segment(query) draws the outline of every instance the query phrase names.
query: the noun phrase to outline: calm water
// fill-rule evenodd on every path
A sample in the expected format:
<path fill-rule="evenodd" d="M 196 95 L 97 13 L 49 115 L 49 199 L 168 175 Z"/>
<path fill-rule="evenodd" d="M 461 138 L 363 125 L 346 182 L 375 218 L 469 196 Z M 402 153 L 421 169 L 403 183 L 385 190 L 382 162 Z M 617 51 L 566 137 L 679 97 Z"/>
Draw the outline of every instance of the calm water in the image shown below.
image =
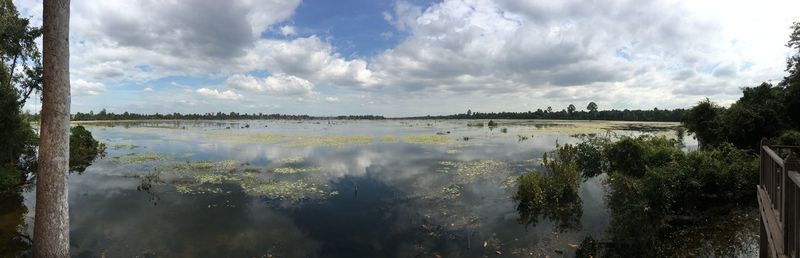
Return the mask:
<path fill-rule="evenodd" d="M 582 208 L 579 227 L 564 232 L 554 229 L 552 221 L 544 220 L 535 225 L 520 225 L 512 194 L 516 189 L 515 178 L 527 171 L 540 169 L 538 158 L 558 144 L 578 142 L 577 134 L 592 133 L 642 134 L 651 127 L 669 127 L 675 124 L 650 124 L 646 127 L 604 122 L 526 122 L 508 121 L 495 128 L 467 126 L 467 121 L 229 121 L 223 122 L 187 122 L 88 124 L 87 129 L 108 146 L 107 155 L 82 173 L 70 175 L 71 247 L 76 257 L 264 257 L 399 257 L 570 256 L 585 235 L 604 240 L 610 216 L 604 200 L 608 190 L 601 176 L 584 181 L 579 190 Z M 33 191 L 24 192 L 20 207 L 7 206 L 2 209 L 5 231 L 20 221 L 19 232 L 28 235 L 32 229 Z M 686 138 L 687 149 L 695 148 L 696 142 Z M 673 136 L 672 130 L 654 132 Z"/>

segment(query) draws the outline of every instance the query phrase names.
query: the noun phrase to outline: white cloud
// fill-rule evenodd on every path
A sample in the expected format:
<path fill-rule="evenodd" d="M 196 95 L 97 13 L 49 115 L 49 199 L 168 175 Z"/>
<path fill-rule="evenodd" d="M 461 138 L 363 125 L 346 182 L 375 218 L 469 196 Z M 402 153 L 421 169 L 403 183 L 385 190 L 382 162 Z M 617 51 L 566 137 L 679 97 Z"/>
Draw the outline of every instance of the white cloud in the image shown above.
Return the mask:
<path fill-rule="evenodd" d="M 241 75 L 237 74 L 228 78 L 225 83 L 227 87 L 234 89 L 255 92 L 288 95 L 295 95 L 312 96 L 317 94 L 314 91 L 314 85 L 309 81 L 299 77 L 285 74 L 275 74 L 262 79 L 247 75 Z"/>
<path fill-rule="evenodd" d="M 338 102 L 340 101 L 338 97 L 326 97 L 325 100 L 326 102 L 333 103 Z"/>
<path fill-rule="evenodd" d="M 246 111 L 250 108 L 264 108 L 266 102 L 293 112 L 302 108 L 303 112 L 409 114 L 464 112 L 468 108 L 485 111 L 524 111 L 534 107 L 561 106 L 594 100 L 609 108 L 685 107 L 706 96 L 723 103 L 729 103 L 740 96 L 740 87 L 782 78 L 788 49 L 783 47 L 800 1 L 767 0 L 763 1 L 739 1 L 607 0 L 596 2 L 573 0 L 550 2 L 519 0 L 443 0 L 423 7 L 404 1 L 395 2 L 393 11 L 379 14 L 398 31 L 388 31 L 375 36 L 403 40 L 374 56 L 346 56 L 331 42 L 340 35 L 325 34 L 297 37 L 296 24 L 291 18 L 301 0 L 238 0 L 222 2 L 197 0 L 186 2 L 144 0 L 114 1 L 73 2 L 71 18 L 71 72 L 74 87 L 82 81 L 84 89 L 73 89 L 76 95 L 89 95 L 114 92 L 116 85 L 146 85 L 168 76 L 184 76 L 225 82 L 207 89 L 208 84 L 158 87 L 159 93 L 186 90 L 185 94 L 163 100 L 176 102 L 185 101 L 210 110 L 225 108 Z M 15 0 L 24 16 L 33 16 L 33 24 L 41 24 L 41 1 Z M 355 99 L 359 96 L 368 96 L 364 101 L 336 104 L 337 110 L 325 110 L 306 104 L 334 99 Z M 198 94 L 224 100 L 238 99 L 235 104 L 208 103 L 194 99 Z M 315 91 L 319 86 L 335 88 L 336 95 L 323 98 Z M 267 39 L 260 37 L 266 30 L 293 37 L 286 39 Z M 248 75 L 260 73 L 272 74 L 263 79 Z M 299 99 L 307 105 L 292 105 Z M 149 100 L 139 100 L 138 108 Z M 324 31 L 320 27 L 307 31 Z M 165 105 L 161 108 L 182 107 Z"/>
<path fill-rule="evenodd" d="M 367 61 L 360 59 L 346 59 L 337 54 L 329 43 L 321 40 L 315 35 L 303 38 L 297 38 L 290 41 L 274 40 L 262 40 L 256 43 L 255 47 L 248 52 L 240 61 L 243 70 L 251 70 L 266 69 L 275 73 L 282 73 L 304 78 L 317 84 L 323 83 L 345 87 L 356 87 L 367 88 L 376 84 L 378 80 L 372 76 L 372 72 L 367 66 Z"/>
<path fill-rule="evenodd" d="M 294 27 L 289 25 L 285 25 L 280 28 L 281 35 L 282 34 L 285 36 L 291 36 L 296 35 L 296 32 Z"/>
<path fill-rule="evenodd" d="M 107 90 L 103 84 L 94 82 L 89 82 L 82 79 L 78 79 L 71 82 L 71 94 L 78 96 L 99 95 L 105 92 Z"/>
<path fill-rule="evenodd" d="M 243 96 L 231 90 L 226 90 L 222 91 L 215 89 L 206 88 L 204 87 L 205 88 L 200 88 L 196 90 L 196 92 L 204 96 L 222 100 L 238 100 L 243 98 Z"/>
<path fill-rule="evenodd" d="M 147 87 L 142 90 L 146 92 L 151 92 L 155 90 L 151 87 Z"/>

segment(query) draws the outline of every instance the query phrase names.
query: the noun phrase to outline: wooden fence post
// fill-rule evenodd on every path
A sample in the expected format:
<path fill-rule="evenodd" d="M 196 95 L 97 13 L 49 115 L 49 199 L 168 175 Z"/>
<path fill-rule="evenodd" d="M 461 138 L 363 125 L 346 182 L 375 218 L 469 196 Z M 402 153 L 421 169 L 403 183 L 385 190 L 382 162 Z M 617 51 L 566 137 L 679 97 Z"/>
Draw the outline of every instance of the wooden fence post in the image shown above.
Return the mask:
<path fill-rule="evenodd" d="M 789 156 L 784 161 L 784 169 L 782 179 L 781 191 L 783 195 L 782 200 L 781 221 L 783 225 L 784 241 L 784 248 L 786 253 L 789 257 L 793 257 L 798 254 L 798 248 L 797 243 L 798 231 L 797 227 L 798 221 L 797 222 L 798 216 L 797 211 L 800 200 L 797 199 L 797 190 L 800 186 L 798 185 L 789 177 L 790 171 L 792 171 L 800 173 L 800 161 L 795 156 L 794 152 L 790 152 Z"/>

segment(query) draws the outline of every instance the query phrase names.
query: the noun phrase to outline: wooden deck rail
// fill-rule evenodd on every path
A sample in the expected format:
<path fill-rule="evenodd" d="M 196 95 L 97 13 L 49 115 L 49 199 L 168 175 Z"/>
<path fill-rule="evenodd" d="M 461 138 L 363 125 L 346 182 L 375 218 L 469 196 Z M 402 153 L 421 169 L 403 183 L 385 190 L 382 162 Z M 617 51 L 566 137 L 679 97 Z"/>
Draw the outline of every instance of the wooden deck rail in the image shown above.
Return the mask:
<path fill-rule="evenodd" d="M 782 158 L 773 150 L 790 149 L 800 150 L 800 147 L 788 146 L 766 146 L 762 140 L 760 155 L 761 159 L 760 168 L 760 179 L 757 187 L 759 207 L 761 221 L 760 244 L 760 257 L 800 257 L 800 173 L 800 162 L 791 154 L 786 158 Z"/>

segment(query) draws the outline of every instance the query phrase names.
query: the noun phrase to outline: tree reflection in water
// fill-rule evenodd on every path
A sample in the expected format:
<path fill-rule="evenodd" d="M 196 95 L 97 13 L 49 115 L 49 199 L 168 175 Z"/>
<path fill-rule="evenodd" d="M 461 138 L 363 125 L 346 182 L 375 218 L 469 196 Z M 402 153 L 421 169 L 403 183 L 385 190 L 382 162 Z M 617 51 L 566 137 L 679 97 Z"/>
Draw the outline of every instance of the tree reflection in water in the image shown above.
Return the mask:
<path fill-rule="evenodd" d="M 15 192 L 13 193 L 0 193 L 0 257 L 19 257 L 28 256 L 31 245 L 30 237 L 23 233 L 25 226 L 25 215 L 28 211 L 24 203 L 24 197 L 19 193 Z"/>

